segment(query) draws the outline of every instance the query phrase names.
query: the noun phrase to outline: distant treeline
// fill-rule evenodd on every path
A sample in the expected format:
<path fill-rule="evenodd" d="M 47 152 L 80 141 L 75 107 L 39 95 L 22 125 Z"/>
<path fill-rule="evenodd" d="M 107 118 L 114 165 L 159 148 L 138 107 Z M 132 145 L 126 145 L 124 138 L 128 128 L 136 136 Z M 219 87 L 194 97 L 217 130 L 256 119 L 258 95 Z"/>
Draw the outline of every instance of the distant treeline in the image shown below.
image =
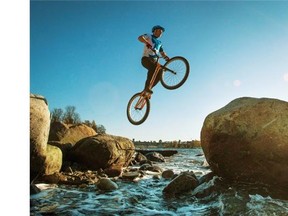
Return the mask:
<path fill-rule="evenodd" d="M 201 147 L 201 142 L 197 140 L 187 141 L 180 141 L 182 140 L 174 141 L 165 141 L 159 140 L 158 142 L 154 141 L 136 141 L 133 139 L 134 144 L 136 148 L 192 148 Z"/>
<path fill-rule="evenodd" d="M 74 106 L 66 106 L 65 108 L 65 112 L 63 109 L 59 108 L 54 108 L 50 113 L 51 123 L 56 122 L 62 122 L 66 124 L 77 124 L 81 123 L 85 124 L 90 127 L 94 129 L 97 133 L 106 133 L 106 129 L 103 125 L 99 124 L 96 124 L 95 120 L 90 121 L 88 120 L 81 121 L 80 114 L 76 112 L 76 107 Z"/>

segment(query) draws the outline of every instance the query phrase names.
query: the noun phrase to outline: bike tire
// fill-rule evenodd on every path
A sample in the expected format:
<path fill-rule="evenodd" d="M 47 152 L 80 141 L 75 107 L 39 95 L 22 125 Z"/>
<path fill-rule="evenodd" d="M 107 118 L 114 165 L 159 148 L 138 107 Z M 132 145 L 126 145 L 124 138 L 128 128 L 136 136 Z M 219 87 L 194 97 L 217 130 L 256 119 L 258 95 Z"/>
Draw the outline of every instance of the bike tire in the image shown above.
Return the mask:
<path fill-rule="evenodd" d="M 164 64 L 164 69 L 162 73 L 161 79 L 161 83 L 166 89 L 173 90 L 178 88 L 184 84 L 188 77 L 190 70 L 189 62 L 183 57 L 179 56 L 177 56 L 172 58 Z M 165 68 L 167 68 L 173 70 L 176 74 L 171 73 L 169 70 L 165 70 Z"/>
<path fill-rule="evenodd" d="M 143 97 L 141 92 L 139 92 L 132 96 L 128 103 L 126 114 L 127 112 L 127 117 L 130 123 L 135 125 L 139 125 L 143 123 L 147 118 L 149 114 L 150 110 L 150 102 L 148 98 L 147 97 Z M 141 97 L 142 100 L 145 100 L 145 104 L 143 108 L 141 110 L 137 109 L 135 109 L 135 106 L 138 101 Z"/>

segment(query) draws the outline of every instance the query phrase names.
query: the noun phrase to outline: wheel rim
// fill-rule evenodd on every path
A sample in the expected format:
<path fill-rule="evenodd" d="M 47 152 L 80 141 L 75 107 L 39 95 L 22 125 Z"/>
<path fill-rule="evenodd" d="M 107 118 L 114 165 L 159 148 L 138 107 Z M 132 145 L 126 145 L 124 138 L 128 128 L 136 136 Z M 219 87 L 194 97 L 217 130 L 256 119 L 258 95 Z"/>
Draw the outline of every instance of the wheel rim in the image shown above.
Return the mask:
<path fill-rule="evenodd" d="M 142 123 L 145 119 L 148 111 L 148 105 L 146 99 L 142 97 L 140 97 L 140 93 L 139 95 L 135 95 L 131 100 L 129 104 L 127 112 L 129 121 L 133 124 L 138 124 Z M 140 99 L 140 103 L 145 103 L 141 110 L 135 106 L 138 104 Z"/>
<path fill-rule="evenodd" d="M 174 74 L 166 69 L 163 73 L 163 78 L 162 76 L 163 81 L 167 87 L 168 86 L 173 87 L 179 85 L 185 77 L 187 72 L 187 67 L 186 63 L 183 60 L 179 59 L 174 59 L 166 65 L 164 66 L 176 72 L 176 74 Z"/>

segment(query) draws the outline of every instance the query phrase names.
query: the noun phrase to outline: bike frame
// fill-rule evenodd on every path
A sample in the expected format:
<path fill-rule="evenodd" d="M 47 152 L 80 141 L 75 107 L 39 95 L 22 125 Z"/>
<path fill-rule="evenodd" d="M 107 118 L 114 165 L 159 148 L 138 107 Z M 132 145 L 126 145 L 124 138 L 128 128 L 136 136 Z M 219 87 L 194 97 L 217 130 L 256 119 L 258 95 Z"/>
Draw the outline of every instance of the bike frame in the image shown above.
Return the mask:
<path fill-rule="evenodd" d="M 189 63 L 184 57 L 180 56 L 176 56 L 170 59 L 163 65 L 159 63 L 160 55 L 157 55 L 154 50 L 153 50 L 156 55 L 154 69 L 151 79 L 148 84 L 148 88 L 152 89 L 158 76 L 159 76 L 162 86 L 167 89 L 172 90 L 176 89 L 183 85 L 187 78 L 189 74 Z M 127 111 L 126 109 L 128 119 L 131 123 L 135 125 L 139 125 L 143 123 L 147 118 L 149 114 L 150 110 L 150 101 L 152 92 L 144 90 L 133 95 L 129 101 L 127 107 Z"/>
<path fill-rule="evenodd" d="M 155 50 L 151 50 L 156 54 L 157 57 L 156 62 L 156 67 L 150 82 L 149 85 L 149 89 L 152 89 L 154 83 L 157 76 L 161 69 L 163 69 L 163 73 L 164 71 L 168 71 L 174 74 L 176 74 L 176 72 L 164 66 L 159 63 L 159 59 L 162 58 L 157 54 Z M 151 96 L 151 93 L 150 93 L 143 91 L 141 94 L 139 99 L 135 106 L 135 109 L 140 109 L 140 110 L 144 107 L 146 103 L 146 99 L 148 99 L 149 100 Z"/>
<path fill-rule="evenodd" d="M 150 93 L 143 91 L 141 94 L 139 99 L 135 106 L 135 109 L 140 109 L 140 110 L 145 106 L 146 102 L 146 97 L 149 101 L 149 99 L 151 95 Z M 154 52 L 157 56 L 156 63 L 156 67 L 150 82 L 149 85 L 149 89 L 152 89 L 154 83 L 156 78 L 157 77 L 160 70 L 163 66 L 159 63 L 160 56 L 155 53 L 155 50 Z"/>

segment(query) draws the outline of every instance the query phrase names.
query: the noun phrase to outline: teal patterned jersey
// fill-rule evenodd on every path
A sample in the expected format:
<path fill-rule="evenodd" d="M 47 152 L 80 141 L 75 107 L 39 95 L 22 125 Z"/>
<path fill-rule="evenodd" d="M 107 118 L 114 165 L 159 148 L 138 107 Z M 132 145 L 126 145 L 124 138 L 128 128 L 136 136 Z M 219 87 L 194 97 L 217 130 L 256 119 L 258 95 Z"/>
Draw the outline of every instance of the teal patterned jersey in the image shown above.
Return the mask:
<path fill-rule="evenodd" d="M 161 41 L 157 39 L 154 35 L 148 34 L 144 34 L 143 37 L 147 40 L 154 50 L 156 50 L 157 55 L 158 55 L 160 54 L 158 53 L 163 51 L 163 47 Z M 156 56 L 154 52 L 146 47 L 146 44 L 144 47 L 143 56 L 149 57 L 156 58 Z"/>

